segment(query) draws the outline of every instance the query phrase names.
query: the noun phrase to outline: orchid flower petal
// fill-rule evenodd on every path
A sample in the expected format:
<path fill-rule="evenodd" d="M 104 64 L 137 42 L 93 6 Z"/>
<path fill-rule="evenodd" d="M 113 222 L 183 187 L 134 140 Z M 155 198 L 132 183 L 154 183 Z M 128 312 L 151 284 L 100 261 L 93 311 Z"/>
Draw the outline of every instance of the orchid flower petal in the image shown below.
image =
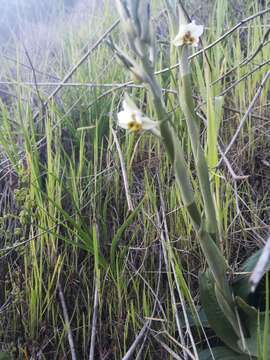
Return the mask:
<path fill-rule="evenodd" d="M 196 25 L 195 21 L 193 20 L 192 22 L 184 25 L 180 25 L 178 34 L 177 34 L 175 38 L 172 42 L 174 46 L 190 45 L 197 46 L 199 42 L 199 38 L 203 33 L 203 29 L 204 29 L 203 25 Z"/>

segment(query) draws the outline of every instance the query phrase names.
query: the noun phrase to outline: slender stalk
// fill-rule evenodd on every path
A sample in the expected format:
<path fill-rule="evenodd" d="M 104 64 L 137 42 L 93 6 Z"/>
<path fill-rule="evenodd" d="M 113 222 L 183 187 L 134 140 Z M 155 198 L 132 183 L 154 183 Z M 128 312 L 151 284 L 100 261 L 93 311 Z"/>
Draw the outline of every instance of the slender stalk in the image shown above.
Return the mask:
<path fill-rule="evenodd" d="M 62 307 L 64 319 L 68 336 L 68 341 L 69 343 L 71 356 L 72 360 L 77 360 L 77 356 L 76 355 L 74 342 L 69 318 L 66 304 L 64 296 L 60 282 L 59 281 L 57 286 L 60 300 L 60 302 Z"/>
<path fill-rule="evenodd" d="M 157 118 L 160 124 L 161 135 L 166 151 L 175 171 L 176 180 L 179 186 L 183 202 L 190 216 L 195 229 L 198 230 L 201 224 L 201 215 L 195 202 L 194 193 L 190 180 L 190 177 L 188 172 L 183 150 L 178 137 L 174 133 L 172 127 L 169 122 L 168 116 L 164 104 L 162 90 L 160 86 L 157 82 L 154 76 L 154 73 L 149 63 L 148 59 L 144 58 L 142 60 L 142 65 L 146 73 L 148 74 L 147 85 L 152 95 L 154 107 L 156 112 Z"/>
<path fill-rule="evenodd" d="M 90 343 L 89 360 L 94 360 L 95 354 L 95 343 L 97 326 L 98 312 L 98 280 L 96 280 L 96 282 L 94 294 L 94 299 L 93 314 L 92 323 L 91 338 Z"/>

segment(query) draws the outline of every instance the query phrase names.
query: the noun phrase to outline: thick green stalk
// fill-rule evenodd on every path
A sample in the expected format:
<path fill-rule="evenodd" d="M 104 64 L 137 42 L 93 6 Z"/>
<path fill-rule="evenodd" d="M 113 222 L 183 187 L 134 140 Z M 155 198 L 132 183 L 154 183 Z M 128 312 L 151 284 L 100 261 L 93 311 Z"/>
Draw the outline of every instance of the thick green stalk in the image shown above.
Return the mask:
<path fill-rule="evenodd" d="M 179 186 L 183 202 L 191 218 L 195 229 L 199 230 L 201 223 L 201 218 L 200 213 L 195 202 L 194 193 L 188 172 L 183 150 L 179 138 L 175 135 L 171 126 L 168 120 L 168 116 L 166 112 L 161 89 L 154 76 L 154 74 L 149 62 L 146 58 L 142 60 L 142 65 L 146 73 L 149 75 L 146 84 L 149 88 L 153 98 L 154 107 L 156 112 L 157 118 L 160 124 L 160 130 L 164 146 L 171 162 L 172 162 L 177 182 Z"/>
<path fill-rule="evenodd" d="M 180 59 L 180 65 L 181 77 L 179 93 L 180 103 L 185 116 L 190 140 L 201 191 L 203 199 L 206 219 L 205 231 L 203 225 L 198 232 L 198 238 L 202 249 L 212 273 L 216 286 L 216 294 L 218 302 L 225 315 L 232 325 L 238 335 L 240 334 L 239 325 L 235 314 L 233 297 L 226 275 L 226 271 L 228 270 L 228 266 L 224 258 L 214 240 L 218 234 L 218 228 L 215 209 L 211 191 L 208 168 L 202 147 L 200 143 L 200 133 L 199 122 L 194 110 L 194 104 L 192 96 L 192 92 L 190 70 L 188 60 L 188 48 L 184 45 Z"/>
<path fill-rule="evenodd" d="M 179 91 L 179 95 L 181 107 L 185 116 L 189 135 L 199 182 L 204 205 L 206 220 L 206 230 L 216 238 L 218 237 L 218 227 L 214 203 L 211 191 L 208 168 L 203 149 L 200 143 L 200 135 L 199 122 L 194 110 L 194 104 L 192 96 L 192 90 L 188 57 L 188 46 L 183 46 L 180 58 L 180 70 L 181 78 Z"/>
<path fill-rule="evenodd" d="M 182 148 L 178 137 L 174 135 L 172 128 L 168 122 L 163 120 L 168 116 L 163 106 L 163 101 L 159 94 L 155 92 L 157 88 L 158 84 L 153 84 L 149 84 L 153 97 L 154 104 L 160 124 L 160 129 L 164 144 L 171 161 L 172 161 L 177 181 L 180 188 L 182 198 L 190 215 L 203 251 L 216 283 L 216 291 L 218 303 L 238 335 L 240 333 L 237 319 L 234 310 L 234 303 L 232 293 L 225 275 L 228 268 L 227 264 L 218 247 L 213 240 L 209 229 L 203 230 L 203 225 L 201 222 L 201 216 L 195 203 L 194 198 L 194 193 L 190 183 Z M 209 190 L 210 192 L 210 185 L 208 175 L 208 170 L 202 149 L 198 147 L 197 155 L 198 153 L 197 168 L 198 173 L 202 177 L 201 186 L 205 185 L 205 179 L 208 180 Z M 199 130 L 194 126 L 193 128 L 194 132 Z"/>

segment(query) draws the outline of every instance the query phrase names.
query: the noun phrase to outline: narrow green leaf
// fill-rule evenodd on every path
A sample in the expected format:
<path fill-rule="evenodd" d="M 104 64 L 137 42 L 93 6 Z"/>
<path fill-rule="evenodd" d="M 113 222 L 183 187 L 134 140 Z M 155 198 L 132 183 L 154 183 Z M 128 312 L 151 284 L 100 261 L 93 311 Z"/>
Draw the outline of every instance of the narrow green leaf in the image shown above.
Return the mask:
<path fill-rule="evenodd" d="M 137 215 L 143 204 L 144 200 L 144 197 L 143 199 L 134 210 L 128 217 L 124 222 L 119 228 L 114 236 L 112 240 L 111 247 L 111 263 L 114 264 L 115 262 L 115 255 L 117 246 L 124 232 L 131 224 L 134 219 Z"/>
<path fill-rule="evenodd" d="M 227 299 L 225 295 L 224 297 L 224 293 L 229 293 L 230 290 L 228 286 L 225 292 L 222 292 L 216 284 L 215 285 L 215 292 L 218 304 L 226 317 L 240 338 L 240 332 L 238 320 L 236 316 L 234 305 L 227 301 Z"/>
<path fill-rule="evenodd" d="M 236 297 L 236 301 L 238 306 L 241 311 L 242 318 L 245 323 L 248 330 L 249 336 L 245 338 L 245 344 L 242 344 L 239 339 L 238 343 L 242 350 L 243 351 L 253 356 L 259 356 L 261 347 L 261 340 L 264 339 L 264 343 L 268 345 L 267 353 L 267 357 L 263 360 L 270 360 L 270 337 L 269 328 L 267 334 L 264 333 L 265 329 L 264 327 L 266 322 L 269 322 L 269 313 L 259 313 L 256 308 L 248 305 L 242 298 Z"/>
<path fill-rule="evenodd" d="M 224 281 L 226 274 L 227 264 L 224 258 L 219 249 L 207 231 L 204 230 L 202 226 L 198 233 L 198 236 L 201 247 L 209 267 L 211 271 L 216 282 L 221 289 L 223 288 Z"/>

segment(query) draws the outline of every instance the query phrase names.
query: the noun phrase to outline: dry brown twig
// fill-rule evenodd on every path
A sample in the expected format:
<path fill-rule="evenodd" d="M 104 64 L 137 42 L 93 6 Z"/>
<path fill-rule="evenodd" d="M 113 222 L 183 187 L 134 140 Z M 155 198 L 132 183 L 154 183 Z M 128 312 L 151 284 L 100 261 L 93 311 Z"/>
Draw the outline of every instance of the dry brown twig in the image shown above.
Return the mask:
<path fill-rule="evenodd" d="M 124 356 L 122 360 L 129 360 L 134 358 L 133 355 L 136 349 L 140 342 L 142 342 L 141 346 L 138 353 L 136 357 L 136 359 L 138 358 L 139 360 L 139 355 L 142 351 L 146 340 L 147 334 L 149 330 L 152 320 L 156 311 L 157 304 L 159 303 L 158 296 L 159 291 L 160 287 L 161 271 L 161 263 L 162 265 L 161 258 L 161 252 L 159 252 L 159 273 L 156 291 L 154 294 L 155 298 L 155 300 L 152 313 L 151 318 L 147 320 L 139 333 L 136 337 L 134 341 Z"/>
<path fill-rule="evenodd" d="M 63 292 L 62 287 L 59 281 L 58 282 L 57 287 L 61 305 L 62 307 L 63 315 L 67 332 L 68 334 L 68 340 L 70 348 L 71 356 L 72 360 L 77 360 L 74 343 L 73 337 L 70 325 L 70 321 L 69 318 L 66 304 Z"/>
<path fill-rule="evenodd" d="M 250 104 L 245 114 L 241 120 L 239 125 L 236 131 L 229 144 L 226 148 L 224 152 L 224 157 L 227 154 L 235 142 L 242 128 L 249 116 L 257 100 L 260 96 L 264 87 L 264 86 L 270 75 L 270 71 L 268 71 L 264 77 L 259 87 Z M 223 159 L 221 159 L 218 164 L 218 166 L 220 165 Z"/>
<path fill-rule="evenodd" d="M 218 95 L 219 96 L 223 96 L 234 88 L 238 85 L 243 81 L 245 80 L 250 76 L 262 68 L 270 63 L 270 60 L 266 60 L 261 64 L 257 66 L 252 70 L 251 71 L 244 75 L 239 79 L 234 82 Z"/>
<path fill-rule="evenodd" d="M 239 65 L 234 66 L 233 68 L 229 70 L 224 74 L 212 82 L 211 85 L 213 85 L 227 77 L 229 75 L 240 67 L 242 67 L 246 65 L 252 61 L 264 47 L 270 43 L 270 40 L 266 41 L 267 37 L 268 37 L 270 32 L 270 28 L 266 30 L 266 31 L 261 42 L 254 52 L 248 57 L 244 58 L 239 64 Z"/>
<path fill-rule="evenodd" d="M 116 133 L 112 127 L 111 129 L 114 139 L 115 143 L 119 158 L 122 174 L 123 178 L 125 193 L 128 207 L 128 211 L 133 211 L 134 209 L 134 207 L 131 199 L 128 181 L 127 173 L 123 155 L 118 139 Z"/>

